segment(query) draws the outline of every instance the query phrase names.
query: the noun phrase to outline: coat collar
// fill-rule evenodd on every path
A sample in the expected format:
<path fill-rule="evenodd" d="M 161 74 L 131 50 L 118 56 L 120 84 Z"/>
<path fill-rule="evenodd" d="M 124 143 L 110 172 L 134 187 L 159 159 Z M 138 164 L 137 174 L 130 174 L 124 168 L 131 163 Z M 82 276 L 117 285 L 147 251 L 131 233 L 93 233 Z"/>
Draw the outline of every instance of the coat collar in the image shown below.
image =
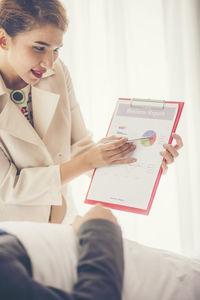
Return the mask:
<path fill-rule="evenodd" d="M 0 76 L 0 96 L 5 95 L 3 94 L 9 93 L 9 91 L 5 85 L 5 84 L 1 75 Z"/>
<path fill-rule="evenodd" d="M 9 98 L 9 90 L 7 89 L 1 76 L 0 77 L 0 99 L 4 94 L 7 100 L 2 112 L 0 114 L 0 128 L 10 134 L 18 138 L 34 144 L 40 145 L 44 145 L 42 140 L 47 132 L 52 120 L 56 110 L 60 96 L 51 92 L 43 90 L 32 85 L 32 105 L 33 113 L 34 129 L 31 125 L 26 119 L 17 107 Z M 45 74 L 47 78 L 48 77 L 54 74 L 54 70 L 50 70 Z"/>

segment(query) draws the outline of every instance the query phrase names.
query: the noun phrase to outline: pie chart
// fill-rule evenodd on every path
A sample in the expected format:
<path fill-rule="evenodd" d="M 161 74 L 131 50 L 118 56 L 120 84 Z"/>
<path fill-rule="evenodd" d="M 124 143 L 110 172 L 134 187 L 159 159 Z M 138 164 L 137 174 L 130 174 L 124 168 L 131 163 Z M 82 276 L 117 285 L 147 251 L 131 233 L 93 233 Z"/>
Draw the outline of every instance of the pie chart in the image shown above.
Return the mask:
<path fill-rule="evenodd" d="M 141 144 L 145 147 L 149 147 L 149 146 L 153 145 L 156 140 L 156 135 L 155 131 L 151 130 L 149 130 L 145 132 L 142 136 L 143 137 L 146 139 L 141 140 Z"/>

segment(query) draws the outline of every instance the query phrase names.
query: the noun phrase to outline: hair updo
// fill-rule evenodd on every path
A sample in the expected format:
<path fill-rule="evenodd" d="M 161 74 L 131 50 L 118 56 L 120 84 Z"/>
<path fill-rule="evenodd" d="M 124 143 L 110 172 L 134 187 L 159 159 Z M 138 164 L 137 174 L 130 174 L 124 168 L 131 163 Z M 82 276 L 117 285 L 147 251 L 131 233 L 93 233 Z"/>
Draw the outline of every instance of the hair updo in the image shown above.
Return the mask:
<path fill-rule="evenodd" d="M 16 36 L 17 34 L 22 32 L 29 31 L 39 26 L 42 26 L 47 24 L 51 24 L 56 26 L 63 31 L 67 30 L 68 22 L 65 10 L 63 6 L 59 0 L 0 0 L 0 28 L 2 28 L 12 37 Z"/>

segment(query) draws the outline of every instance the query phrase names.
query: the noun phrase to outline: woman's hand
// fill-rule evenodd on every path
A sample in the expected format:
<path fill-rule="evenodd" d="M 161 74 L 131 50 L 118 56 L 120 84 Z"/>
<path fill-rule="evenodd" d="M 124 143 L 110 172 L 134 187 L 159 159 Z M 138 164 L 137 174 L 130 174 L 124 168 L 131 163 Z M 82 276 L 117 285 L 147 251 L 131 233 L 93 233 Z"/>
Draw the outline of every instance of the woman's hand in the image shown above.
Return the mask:
<path fill-rule="evenodd" d="M 167 174 L 166 173 L 168 169 L 168 166 L 166 165 L 173 163 L 175 158 L 179 155 L 178 149 L 179 150 L 183 145 L 182 138 L 177 134 L 173 133 L 172 136 L 176 141 L 176 145 L 166 144 L 163 145 L 165 151 L 160 152 L 161 156 L 166 159 L 162 162 L 163 174 Z"/>
<path fill-rule="evenodd" d="M 115 136 L 111 136 L 101 140 L 91 148 L 85 152 L 60 165 L 61 184 L 65 184 L 78 176 L 95 168 L 104 166 L 120 164 L 124 164 L 131 163 L 136 161 L 136 159 L 127 156 L 134 151 L 136 146 L 132 143 L 127 143 L 128 138 L 120 138 Z"/>
<path fill-rule="evenodd" d="M 114 165 L 118 164 L 122 164 L 131 163 L 136 161 L 136 159 L 134 158 L 127 157 L 130 153 L 134 151 L 136 147 L 135 144 L 131 143 L 127 143 L 128 138 L 123 138 L 114 136 L 110 136 L 102 139 L 89 150 L 85 153 L 84 154 L 86 160 L 89 164 L 91 169 L 98 167 Z"/>

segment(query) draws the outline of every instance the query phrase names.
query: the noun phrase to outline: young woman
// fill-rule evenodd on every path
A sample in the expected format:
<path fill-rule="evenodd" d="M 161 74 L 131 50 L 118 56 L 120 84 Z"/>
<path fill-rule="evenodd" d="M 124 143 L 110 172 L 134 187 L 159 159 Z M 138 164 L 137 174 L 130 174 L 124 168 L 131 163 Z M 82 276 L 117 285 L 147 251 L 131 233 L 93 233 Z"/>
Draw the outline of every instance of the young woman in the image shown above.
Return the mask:
<path fill-rule="evenodd" d="M 0 0 L 0 149 L 0 220 L 24 220 L 44 222 L 61 222 L 66 213 L 69 223 L 75 212 L 73 202 L 68 194 L 67 182 L 85 172 L 97 167 L 115 164 L 128 163 L 136 160 L 132 158 L 127 158 L 127 154 L 135 150 L 135 145 L 126 143 L 126 138 L 116 138 L 116 142 L 110 143 L 103 143 L 108 139 L 113 139 L 113 137 L 104 138 L 97 144 L 93 143 L 90 135 L 86 128 L 78 105 L 76 101 L 69 73 L 66 67 L 58 57 L 59 50 L 63 43 L 63 35 L 67 27 L 67 20 L 65 11 L 59 0 Z M 163 165 L 164 171 L 178 154 L 177 150 L 183 145 L 179 135 L 174 135 L 177 142 L 176 146 L 166 145 L 164 151 L 160 154 L 167 160 Z"/>

